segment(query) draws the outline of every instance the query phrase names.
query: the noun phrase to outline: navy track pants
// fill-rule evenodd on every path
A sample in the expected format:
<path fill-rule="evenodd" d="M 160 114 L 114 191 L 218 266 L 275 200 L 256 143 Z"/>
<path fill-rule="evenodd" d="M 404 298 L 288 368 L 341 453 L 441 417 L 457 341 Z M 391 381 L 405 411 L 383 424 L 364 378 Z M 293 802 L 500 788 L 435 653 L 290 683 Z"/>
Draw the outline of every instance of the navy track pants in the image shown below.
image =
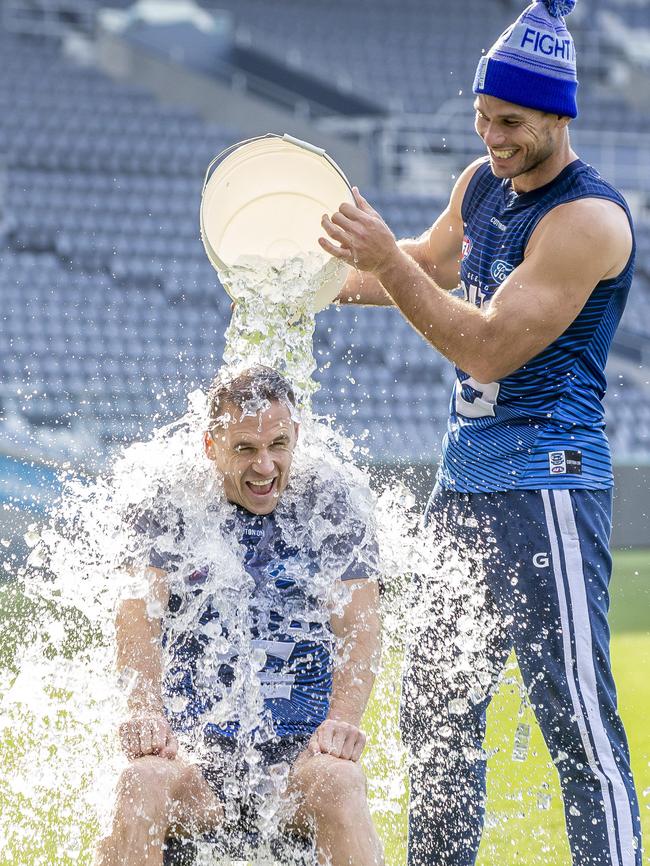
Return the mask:
<path fill-rule="evenodd" d="M 473 672 L 456 663 L 462 645 L 448 630 L 464 615 L 462 599 L 454 617 L 453 602 L 440 587 L 431 593 L 430 618 L 410 647 L 404 682 L 401 719 L 403 739 L 411 752 L 408 866 L 471 866 L 476 860 L 484 817 L 486 764 L 481 751 L 491 690 L 513 646 L 529 698 L 560 777 L 568 835 L 574 866 L 642 866 L 639 808 L 631 773 L 626 736 L 620 719 L 610 662 L 607 614 L 609 607 L 611 491 L 536 490 L 486 494 L 461 494 L 436 487 L 427 507 L 426 524 L 441 542 L 441 571 L 446 550 L 467 557 L 467 570 L 485 599 L 480 603 L 489 623 L 482 634 L 485 696 L 476 693 Z"/>

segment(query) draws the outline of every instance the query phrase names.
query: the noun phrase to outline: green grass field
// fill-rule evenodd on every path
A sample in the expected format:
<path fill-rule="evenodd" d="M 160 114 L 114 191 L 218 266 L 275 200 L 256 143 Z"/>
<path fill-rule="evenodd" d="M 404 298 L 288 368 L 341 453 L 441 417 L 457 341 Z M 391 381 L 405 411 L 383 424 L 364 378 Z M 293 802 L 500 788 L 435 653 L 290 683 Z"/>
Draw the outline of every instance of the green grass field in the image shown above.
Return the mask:
<path fill-rule="evenodd" d="M 503 687 L 490 706 L 486 748 L 494 753 L 488 762 L 488 799 L 487 818 L 478 865 L 531 866 L 545 864 L 571 866 L 556 775 L 539 730 L 534 726 L 528 758 L 523 764 L 511 761 L 513 737 L 520 701 L 518 689 L 511 685 Z M 621 711 L 629 737 L 646 838 L 650 827 L 650 736 L 647 721 L 650 698 L 650 551 L 616 553 L 612 592 L 612 651 Z M 76 816 L 68 803 L 47 803 L 25 823 L 32 828 L 43 819 L 37 838 L 25 839 L 20 854 L 9 852 L 0 844 L 0 866 L 66 866 L 91 864 L 93 823 L 85 816 Z M 372 747 L 390 731 L 395 737 L 398 697 L 397 664 L 387 666 L 364 721 L 370 735 L 370 756 L 366 763 L 371 775 L 374 768 L 382 775 L 383 750 Z M 405 864 L 407 794 L 404 780 L 398 777 L 394 795 L 398 808 L 393 814 L 377 813 L 376 818 L 385 846 L 388 866 Z M 1 775 L 12 773 L 12 758 L 27 746 L 5 736 L 0 742 Z M 21 825 L 21 798 L 9 802 L 0 795 L 0 811 L 15 824 Z M 4 593 L 0 593 L 0 618 L 4 633 L 3 645 L 6 653 L 8 640 L 20 630 L 1 608 Z M 77 841 L 66 851 L 62 845 L 61 823 L 68 824 Z M 539 796 L 550 797 L 549 808 L 540 809 Z M 10 605 L 14 617 L 21 606 Z"/>
<path fill-rule="evenodd" d="M 494 753 L 488 762 L 488 797 L 486 827 L 481 845 L 478 866 L 530 866 L 544 864 L 570 866 L 571 862 L 567 841 L 557 776 L 541 734 L 533 720 L 533 728 L 528 758 L 523 764 L 512 761 L 511 754 L 520 701 L 518 689 L 512 685 L 502 687 L 489 708 L 486 749 Z M 650 838 L 650 728 L 648 724 L 650 703 L 650 551 L 616 552 L 611 592 L 612 656 L 618 691 L 620 711 L 628 734 L 637 789 L 641 803 L 644 839 Z M 379 818 L 378 823 L 386 847 L 387 865 L 394 866 L 405 863 L 406 837 L 406 797 L 403 797 L 404 808 L 399 815 Z M 386 706 L 373 703 L 368 710 L 366 722 L 373 732 L 386 724 Z M 550 806 L 540 809 L 539 798 L 550 795 Z M 397 715 L 393 713 L 391 719 L 394 724 Z"/>

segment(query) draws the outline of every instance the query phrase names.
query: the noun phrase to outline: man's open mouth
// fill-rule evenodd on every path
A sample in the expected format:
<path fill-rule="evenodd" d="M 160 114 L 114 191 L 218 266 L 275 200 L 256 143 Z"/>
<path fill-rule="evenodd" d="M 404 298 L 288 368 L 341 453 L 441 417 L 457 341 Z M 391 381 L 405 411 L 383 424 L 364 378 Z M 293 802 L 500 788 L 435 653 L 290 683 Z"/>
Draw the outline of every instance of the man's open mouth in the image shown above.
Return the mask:
<path fill-rule="evenodd" d="M 517 153 L 517 148 L 503 149 L 496 149 L 490 148 L 490 154 L 497 159 L 502 161 L 509 159 Z"/>
<path fill-rule="evenodd" d="M 272 478 L 270 479 L 262 479 L 259 481 L 247 481 L 246 485 L 253 495 L 258 496 L 265 496 L 272 492 L 275 486 L 276 478 Z"/>

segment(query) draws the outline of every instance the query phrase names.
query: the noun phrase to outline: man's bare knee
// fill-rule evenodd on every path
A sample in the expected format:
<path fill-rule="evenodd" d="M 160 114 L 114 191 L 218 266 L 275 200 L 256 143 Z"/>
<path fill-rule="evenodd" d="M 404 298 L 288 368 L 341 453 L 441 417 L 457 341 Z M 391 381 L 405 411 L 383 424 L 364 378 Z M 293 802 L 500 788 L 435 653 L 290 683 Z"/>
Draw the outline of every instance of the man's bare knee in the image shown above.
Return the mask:
<path fill-rule="evenodd" d="M 168 800 L 177 775 L 176 769 L 168 759 L 152 756 L 145 756 L 132 761 L 126 769 L 121 774 L 118 785 L 118 796 L 122 803 L 128 802 L 134 807 L 165 803 Z"/>
<path fill-rule="evenodd" d="M 325 755 L 317 755 L 310 759 L 310 766 L 305 768 L 306 772 L 303 776 L 303 783 L 300 785 L 304 806 L 315 815 L 343 815 L 350 814 L 353 807 L 366 801 L 366 780 L 361 766 L 356 762 Z"/>

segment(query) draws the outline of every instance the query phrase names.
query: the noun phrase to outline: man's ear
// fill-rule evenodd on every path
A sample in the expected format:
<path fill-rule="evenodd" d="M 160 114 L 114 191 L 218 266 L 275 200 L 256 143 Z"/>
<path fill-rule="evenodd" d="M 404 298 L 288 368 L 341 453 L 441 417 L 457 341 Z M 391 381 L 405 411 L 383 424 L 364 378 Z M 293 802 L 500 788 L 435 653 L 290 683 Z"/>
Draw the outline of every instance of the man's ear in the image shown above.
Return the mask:
<path fill-rule="evenodd" d="M 214 452 L 214 443 L 211 435 L 209 431 L 204 431 L 204 450 L 207 457 L 211 460 L 215 460 L 216 456 Z"/>
<path fill-rule="evenodd" d="M 300 424 L 298 422 L 294 422 L 294 428 L 296 440 L 297 441 L 299 433 L 300 428 Z"/>

